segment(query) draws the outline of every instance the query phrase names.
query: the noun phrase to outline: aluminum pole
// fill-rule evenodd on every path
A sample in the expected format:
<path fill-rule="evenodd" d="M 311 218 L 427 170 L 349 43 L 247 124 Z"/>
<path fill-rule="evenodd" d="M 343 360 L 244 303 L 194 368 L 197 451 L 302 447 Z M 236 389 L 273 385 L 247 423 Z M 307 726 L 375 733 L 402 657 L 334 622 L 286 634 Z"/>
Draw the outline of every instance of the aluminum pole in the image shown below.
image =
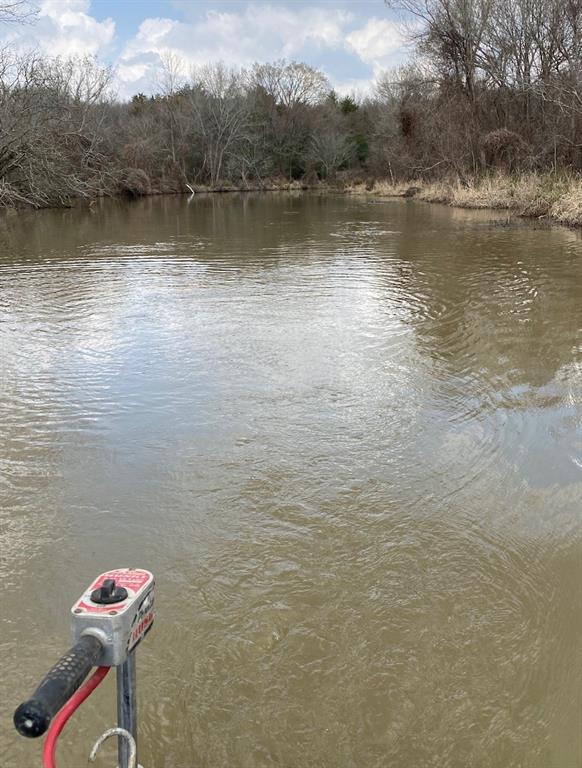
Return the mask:
<path fill-rule="evenodd" d="M 133 737 L 137 746 L 137 709 L 136 686 L 136 652 L 131 652 L 124 663 L 117 667 L 117 694 L 118 726 L 128 731 Z M 129 768 L 130 746 L 126 739 L 118 738 L 118 754 L 119 768 Z"/>

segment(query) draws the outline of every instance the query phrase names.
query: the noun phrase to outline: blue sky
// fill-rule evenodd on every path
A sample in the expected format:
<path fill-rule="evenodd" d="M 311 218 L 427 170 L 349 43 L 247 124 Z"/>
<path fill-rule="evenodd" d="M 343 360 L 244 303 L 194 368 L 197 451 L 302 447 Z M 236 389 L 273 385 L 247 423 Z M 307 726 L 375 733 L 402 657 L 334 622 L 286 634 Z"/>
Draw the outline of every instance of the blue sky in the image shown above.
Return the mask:
<path fill-rule="evenodd" d="M 301 60 L 322 69 L 339 92 L 366 92 L 380 73 L 403 62 L 408 55 L 399 21 L 382 0 L 306 2 L 302 0 L 225 0 L 218 2 L 203 0 L 39 0 L 40 14 L 34 26 L 3 29 L 4 41 L 21 49 L 33 47 L 52 55 L 91 54 L 116 67 L 116 87 L 120 96 L 127 97 L 140 91 L 148 93 L 154 91 L 161 59 L 166 53 L 176 54 L 183 62 L 185 76 L 193 66 L 220 60 L 236 67 L 247 66 L 254 61 L 270 61 L 281 58 Z"/>

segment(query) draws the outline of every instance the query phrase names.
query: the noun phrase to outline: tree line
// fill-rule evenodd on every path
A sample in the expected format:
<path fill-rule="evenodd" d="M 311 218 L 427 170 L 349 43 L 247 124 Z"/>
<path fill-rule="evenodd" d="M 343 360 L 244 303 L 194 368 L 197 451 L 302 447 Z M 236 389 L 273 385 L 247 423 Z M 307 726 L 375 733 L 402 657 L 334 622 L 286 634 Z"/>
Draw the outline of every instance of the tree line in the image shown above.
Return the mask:
<path fill-rule="evenodd" d="M 125 102 L 111 96 L 114 72 L 91 58 L 53 59 L 33 53 L 22 56 L 6 50 L 0 52 L 0 205 L 30 204 L 37 207 L 69 204 L 72 199 L 122 193 L 135 196 L 159 192 L 180 192 L 198 185 L 260 187 L 271 180 L 312 182 L 336 177 L 338 170 L 363 166 L 369 157 L 367 112 L 352 97 L 338 98 L 323 73 L 300 62 L 277 61 L 240 70 L 217 63 L 194 69 L 184 77 L 182 61 L 171 55 L 164 58 L 154 96 L 139 94 Z"/>
<path fill-rule="evenodd" d="M 463 180 L 500 168 L 506 171 L 580 169 L 582 162 L 582 0 L 388 0 L 388 5 L 403 12 L 414 54 L 411 64 L 380 76 L 372 93 L 360 98 L 336 95 L 324 73 L 299 61 L 276 61 L 238 70 L 218 62 L 189 70 L 174 54 L 163 57 L 153 95 L 137 94 L 126 102 L 113 96 L 114 72 L 91 58 L 62 59 L 0 50 L 0 205 L 65 206 L 75 199 L 117 194 L 137 195 L 184 191 L 197 186 L 259 188 L 275 180 L 311 185 L 323 181 L 432 179 L 448 175 Z"/>

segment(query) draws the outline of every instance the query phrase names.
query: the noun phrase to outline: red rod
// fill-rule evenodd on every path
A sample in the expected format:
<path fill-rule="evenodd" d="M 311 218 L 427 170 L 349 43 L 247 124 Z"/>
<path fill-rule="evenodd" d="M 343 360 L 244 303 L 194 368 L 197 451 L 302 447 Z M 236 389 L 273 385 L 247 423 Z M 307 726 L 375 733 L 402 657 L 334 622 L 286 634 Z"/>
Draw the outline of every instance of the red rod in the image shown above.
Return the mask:
<path fill-rule="evenodd" d="M 55 759 L 55 754 L 57 742 L 60 734 L 68 721 L 73 714 L 79 707 L 101 683 L 109 671 L 109 667 L 102 666 L 97 668 L 90 678 L 78 689 L 64 706 L 63 706 L 54 719 L 48 731 L 43 750 L 43 764 L 44 768 L 56 768 Z"/>

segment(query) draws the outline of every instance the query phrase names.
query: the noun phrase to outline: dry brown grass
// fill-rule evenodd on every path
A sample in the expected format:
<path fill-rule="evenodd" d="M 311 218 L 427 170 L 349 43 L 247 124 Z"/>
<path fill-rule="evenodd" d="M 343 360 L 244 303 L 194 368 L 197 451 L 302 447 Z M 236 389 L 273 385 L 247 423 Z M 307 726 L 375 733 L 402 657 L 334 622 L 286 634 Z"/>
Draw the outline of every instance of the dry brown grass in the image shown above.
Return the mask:
<path fill-rule="evenodd" d="M 454 197 L 457 186 L 444 181 L 442 182 L 435 182 L 428 184 L 418 183 L 421 191 L 415 196 L 426 202 L 441 203 L 450 205 L 454 204 Z"/>
<path fill-rule="evenodd" d="M 576 185 L 572 185 L 569 190 L 554 202 L 550 210 L 550 214 L 551 218 L 559 222 L 572 226 L 582 226 L 582 183 L 578 182 Z"/>
<path fill-rule="evenodd" d="M 462 184 L 458 181 L 392 183 L 386 180 L 367 184 L 362 183 L 347 186 L 345 191 L 351 194 L 392 197 L 403 197 L 411 187 L 421 188 L 413 196 L 427 202 L 436 202 L 464 208 L 486 208 L 510 210 L 520 216 L 546 218 L 573 226 L 582 226 L 582 177 L 565 174 L 543 174 L 531 173 L 514 176 L 499 173 L 473 180 L 467 184 Z"/>
<path fill-rule="evenodd" d="M 498 174 L 484 179 L 468 187 L 457 188 L 453 200 L 453 204 L 465 207 L 473 207 L 503 209 L 509 209 L 522 216 L 557 218 L 554 213 L 558 201 L 566 201 L 579 195 L 581 181 L 577 177 L 551 174 L 541 174 L 531 173 L 518 176 L 511 176 Z"/>
<path fill-rule="evenodd" d="M 507 177 L 496 177 L 472 182 L 467 185 L 456 184 L 452 190 L 451 203 L 456 206 L 467 208 L 511 208 L 515 205 L 511 187 L 511 180 Z"/>

